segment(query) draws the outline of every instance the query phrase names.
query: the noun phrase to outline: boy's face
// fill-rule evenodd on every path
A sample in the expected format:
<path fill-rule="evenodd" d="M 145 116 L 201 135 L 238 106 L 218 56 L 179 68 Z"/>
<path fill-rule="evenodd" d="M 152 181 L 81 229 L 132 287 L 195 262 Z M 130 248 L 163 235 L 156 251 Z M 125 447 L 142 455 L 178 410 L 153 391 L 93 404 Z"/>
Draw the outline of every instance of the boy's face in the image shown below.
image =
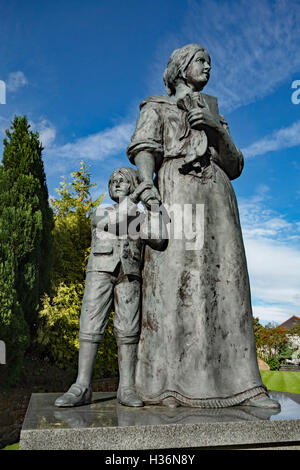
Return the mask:
<path fill-rule="evenodd" d="M 130 194 L 130 184 L 128 180 L 121 174 L 117 173 L 113 177 L 110 183 L 110 188 L 111 198 L 115 201 L 119 201 L 120 198 L 127 196 Z"/>

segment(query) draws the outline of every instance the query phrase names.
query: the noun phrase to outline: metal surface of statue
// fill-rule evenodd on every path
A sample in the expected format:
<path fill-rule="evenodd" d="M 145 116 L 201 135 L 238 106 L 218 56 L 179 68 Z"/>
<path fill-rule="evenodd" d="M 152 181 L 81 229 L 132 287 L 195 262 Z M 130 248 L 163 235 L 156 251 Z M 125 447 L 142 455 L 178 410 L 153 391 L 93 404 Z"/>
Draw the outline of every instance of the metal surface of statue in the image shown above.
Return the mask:
<path fill-rule="evenodd" d="M 162 202 L 166 207 L 190 205 L 203 207 L 203 222 L 201 230 L 195 233 L 194 241 L 202 237 L 197 249 L 187 249 L 185 237 L 170 237 L 167 250 L 159 252 L 146 246 L 143 275 L 142 326 L 138 350 L 136 377 L 136 391 L 145 404 L 161 404 L 173 407 L 181 405 L 204 408 L 221 408 L 240 404 L 272 408 L 280 406 L 276 401 L 270 399 L 262 382 L 257 362 L 248 272 L 236 198 L 230 180 L 240 177 L 243 167 L 243 156 L 231 138 L 226 120 L 219 114 L 217 98 L 201 93 L 209 79 L 211 66 L 209 54 L 201 45 L 189 44 L 173 52 L 163 76 L 168 95 L 151 96 L 141 103 L 136 129 L 127 150 L 131 163 L 136 165 L 140 178 L 151 185 L 140 197 L 145 204 Z M 154 184 L 153 177 L 156 172 L 157 178 Z"/>
<path fill-rule="evenodd" d="M 135 384 L 136 351 L 140 332 L 140 311 L 141 265 L 144 244 L 148 244 L 152 249 L 163 250 L 167 243 L 167 233 L 160 212 L 139 212 L 137 206 L 140 196 L 150 188 L 151 184 L 143 182 L 138 184 L 136 169 L 126 167 L 114 170 L 109 182 L 109 195 L 117 204 L 103 208 L 98 206 L 92 218 L 92 237 L 91 252 L 87 267 L 85 288 L 81 312 L 79 338 L 80 344 L 77 380 L 65 394 L 56 399 L 55 405 L 59 407 L 71 407 L 91 403 L 92 393 L 91 382 L 98 346 L 102 342 L 110 313 L 114 308 L 114 327 L 118 350 L 119 374 L 120 378 L 117 396 L 119 402 L 124 405 L 135 407 L 143 406 L 143 401 L 136 395 Z"/>

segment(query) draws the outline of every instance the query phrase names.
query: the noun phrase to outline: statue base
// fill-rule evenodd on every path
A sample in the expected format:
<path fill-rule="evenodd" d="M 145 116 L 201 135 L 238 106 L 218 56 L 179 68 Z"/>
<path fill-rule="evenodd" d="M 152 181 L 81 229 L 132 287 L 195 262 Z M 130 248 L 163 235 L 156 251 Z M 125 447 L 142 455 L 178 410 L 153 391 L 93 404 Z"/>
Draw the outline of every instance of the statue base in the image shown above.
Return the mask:
<path fill-rule="evenodd" d="M 200 409 L 181 407 L 173 409 L 160 406 L 146 406 L 142 408 L 131 408 L 120 405 L 117 401 L 115 392 L 96 392 L 90 405 L 71 408 L 58 408 L 54 406 L 55 399 L 61 394 L 55 393 L 38 393 L 32 394 L 21 432 L 20 450 L 116 450 L 185 449 L 233 449 L 244 448 L 295 449 L 300 450 L 300 395 L 281 392 L 270 392 L 270 397 L 280 402 L 281 410 L 270 410 L 251 407 L 236 406 L 222 409 Z"/>

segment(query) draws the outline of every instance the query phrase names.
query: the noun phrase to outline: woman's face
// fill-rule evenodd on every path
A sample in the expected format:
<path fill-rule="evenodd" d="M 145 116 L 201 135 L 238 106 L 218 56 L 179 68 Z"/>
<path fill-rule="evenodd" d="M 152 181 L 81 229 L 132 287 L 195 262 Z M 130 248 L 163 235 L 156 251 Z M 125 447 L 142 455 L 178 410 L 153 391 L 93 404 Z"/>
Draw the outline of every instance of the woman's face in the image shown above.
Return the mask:
<path fill-rule="evenodd" d="M 194 91 L 198 91 L 202 90 L 209 80 L 211 67 L 210 56 L 206 51 L 198 51 L 195 55 L 187 68 L 185 73 L 186 79 L 189 85 L 191 85 Z"/>
<path fill-rule="evenodd" d="M 126 196 L 130 194 L 130 190 L 131 186 L 129 181 L 120 173 L 116 173 L 112 178 L 111 182 L 110 183 L 110 191 L 111 197 L 114 201 L 118 201 L 121 198 Z"/>

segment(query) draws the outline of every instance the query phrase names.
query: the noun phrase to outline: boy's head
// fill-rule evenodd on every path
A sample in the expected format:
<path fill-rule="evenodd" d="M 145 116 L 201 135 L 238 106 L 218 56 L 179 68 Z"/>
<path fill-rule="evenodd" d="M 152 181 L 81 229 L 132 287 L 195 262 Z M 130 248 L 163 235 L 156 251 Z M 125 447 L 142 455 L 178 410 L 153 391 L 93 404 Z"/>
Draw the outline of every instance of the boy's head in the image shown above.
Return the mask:
<path fill-rule="evenodd" d="M 109 194 L 112 200 L 118 202 L 120 198 L 127 196 L 135 190 L 138 185 L 138 179 L 137 172 L 135 169 L 128 167 L 119 168 L 113 172 L 109 180 L 108 186 Z"/>

